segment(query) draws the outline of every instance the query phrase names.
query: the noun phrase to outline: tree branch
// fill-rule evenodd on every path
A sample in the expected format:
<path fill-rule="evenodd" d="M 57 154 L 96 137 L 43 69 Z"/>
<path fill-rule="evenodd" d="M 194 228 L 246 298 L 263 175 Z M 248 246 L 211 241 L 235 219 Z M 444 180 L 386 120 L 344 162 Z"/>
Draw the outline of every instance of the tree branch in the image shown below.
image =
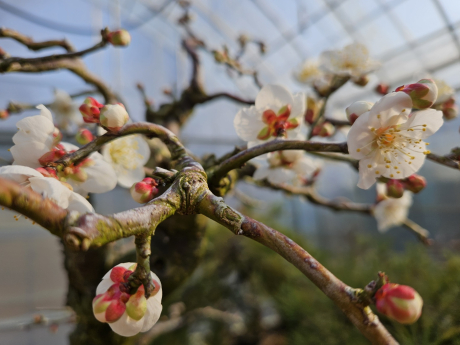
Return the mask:
<path fill-rule="evenodd" d="M 254 105 L 255 101 L 256 100 L 247 100 L 235 95 L 225 92 L 221 92 L 209 95 L 208 95 L 202 98 L 202 103 L 204 103 L 217 98 L 225 98 L 236 101 L 240 103 L 250 105 Z"/>
<path fill-rule="evenodd" d="M 0 37 L 11 38 L 24 45 L 29 49 L 34 51 L 38 51 L 47 48 L 59 46 L 63 48 L 68 52 L 72 52 L 75 50 L 70 43 L 66 39 L 60 40 L 52 40 L 40 42 L 36 42 L 32 39 L 14 30 L 6 28 L 0 28 Z"/>
<path fill-rule="evenodd" d="M 296 267 L 338 306 L 361 332 L 367 338 L 374 344 L 398 344 L 379 321 L 377 316 L 373 314 L 369 307 L 359 302 L 355 297 L 355 290 L 343 283 L 323 266 L 306 251 L 289 238 L 273 229 L 259 222 L 239 213 L 224 203 L 222 199 L 208 193 L 197 206 L 199 212 L 231 230 L 235 235 L 243 235 L 256 241 L 275 251 Z"/>

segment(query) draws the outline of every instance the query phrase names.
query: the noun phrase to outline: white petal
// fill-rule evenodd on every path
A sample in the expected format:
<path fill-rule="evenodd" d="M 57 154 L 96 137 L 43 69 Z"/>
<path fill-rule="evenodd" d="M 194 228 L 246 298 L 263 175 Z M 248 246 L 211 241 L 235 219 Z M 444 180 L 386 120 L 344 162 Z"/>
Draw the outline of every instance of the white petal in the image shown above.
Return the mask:
<path fill-rule="evenodd" d="M 128 263 L 121 263 L 113 267 L 122 267 L 126 269 L 128 269 L 132 266 L 136 264 L 137 263 L 130 262 L 126 262 Z M 110 281 L 110 276 L 112 269 L 110 269 L 103 277 L 102 279 L 109 279 Z"/>
<path fill-rule="evenodd" d="M 400 129 L 408 136 L 414 138 L 426 138 L 430 136 L 436 132 L 443 124 L 443 112 L 432 109 L 426 109 L 424 110 L 418 111 L 411 114 L 408 121 L 402 125 Z M 410 128 L 414 130 L 408 132 L 406 131 Z M 425 131 L 422 130 L 425 129 Z"/>
<path fill-rule="evenodd" d="M 374 157 L 372 156 L 373 157 L 366 158 L 359 161 L 359 181 L 357 186 L 360 188 L 365 189 L 369 189 L 376 181 L 376 177 L 379 177 L 379 175 L 375 173 L 375 166 Z M 373 166 L 372 168 L 368 168 L 369 164 Z"/>
<path fill-rule="evenodd" d="M 143 326 L 140 331 L 141 332 L 146 332 L 152 328 L 157 322 L 161 315 L 162 309 L 162 305 L 157 300 L 153 298 L 149 298 L 147 301 L 147 309 L 145 314 L 142 320 L 144 321 Z"/>
<path fill-rule="evenodd" d="M 315 163 L 313 160 L 306 156 L 300 158 L 296 161 L 292 167 L 293 170 L 299 175 L 303 177 L 308 177 L 315 172 L 317 168 Z"/>
<path fill-rule="evenodd" d="M 72 193 L 69 199 L 69 203 L 68 210 L 80 212 L 78 213 L 94 213 L 95 211 L 92 205 L 88 201 L 87 199 L 79 194 L 72 192 Z"/>
<path fill-rule="evenodd" d="M 154 298 L 160 303 L 161 303 L 163 293 L 162 292 L 162 286 L 161 282 L 159 278 L 156 274 L 151 271 L 150 273 L 152 280 L 154 280 L 158 283 L 160 284 L 160 289 L 155 296 L 151 297 Z"/>
<path fill-rule="evenodd" d="M 88 157 L 94 160 L 94 165 L 84 168 L 86 172 L 88 177 L 86 181 L 79 184 L 79 187 L 84 190 L 91 193 L 104 193 L 114 189 L 117 183 L 117 177 L 115 172 L 111 165 L 100 158 L 102 157 L 98 152 L 96 156 L 94 153 Z"/>
<path fill-rule="evenodd" d="M 400 225 L 406 220 L 408 215 L 409 209 L 412 203 L 412 196 L 410 192 L 405 192 L 401 198 L 388 198 L 378 203 L 375 207 L 373 213 L 377 221 L 379 231 L 384 232 L 390 228 L 396 226 Z"/>
<path fill-rule="evenodd" d="M 42 194 L 45 198 L 49 198 L 54 202 L 61 207 L 65 209 L 69 206 L 69 199 L 72 192 L 68 188 L 63 185 L 57 180 L 53 178 L 41 177 L 31 177 L 29 179 L 31 188 L 36 192 Z"/>
<path fill-rule="evenodd" d="M 60 144 L 62 145 L 67 152 L 74 151 L 79 149 L 79 147 L 73 144 L 65 142 L 61 142 Z"/>
<path fill-rule="evenodd" d="M 20 165 L 27 166 L 33 168 L 37 168 L 42 166 L 37 160 L 41 157 L 46 153 L 50 151 L 49 147 L 42 143 L 38 142 L 30 142 L 32 143 L 17 144 L 10 148 L 10 151 L 14 159 L 14 165 Z"/>
<path fill-rule="evenodd" d="M 377 102 L 374 105 L 369 112 L 369 126 L 376 128 L 399 124 L 398 123 L 394 123 L 394 119 L 390 119 L 394 116 L 403 113 L 407 115 L 406 117 L 401 117 L 399 121 L 400 123 L 407 119 L 407 117 L 410 113 L 412 106 L 412 101 L 409 95 L 403 92 L 394 92 L 388 94 L 384 96 Z"/>
<path fill-rule="evenodd" d="M 12 165 L 0 167 L 0 177 L 12 180 L 18 183 L 22 183 L 26 181 L 31 177 L 43 177 L 43 175 L 36 170 L 26 166 Z"/>
<path fill-rule="evenodd" d="M 254 179 L 257 180 L 262 180 L 268 177 L 269 171 L 270 173 L 270 169 L 268 166 L 264 165 L 265 166 L 259 166 L 256 170 L 253 176 Z"/>
<path fill-rule="evenodd" d="M 336 51 L 325 51 L 321 53 L 320 58 L 320 68 L 324 69 L 325 70 L 334 74 L 338 74 L 343 73 L 339 67 L 342 65 L 341 60 L 342 58 L 340 53 Z M 345 74 L 347 74 L 346 71 Z"/>
<path fill-rule="evenodd" d="M 367 156 L 373 150 L 375 145 L 371 144 L 371 143 L 376 137 L 374 133 L 370 129 L 368 123 L 370 114 L 371 113 L 367 112 L 358 117 L 358 118 L 353 124 L 350 129 L 347 136 L 347 140 L 348 148 L 350 156 L 356 159 L 361 159 Z"/>
<path fill-rule="evenodd" d="M 148 161 L 150 159 L 150 155 L 151 153 L 150 148 L 144 136 L 140 135 L 135 135 L 137 136 L 133 136 L 133 140 L 137 142 L 138 144 L 137 153 L 143 158 L 139 158 L 139 165 L 143 167 Z"/>
<path fill-rule="evenodd" d="M 130 188 L 133 184 L 142 180 L 145 176 L 145 174 L 144 167 L 142 166 L 136 169 L 132 170 L 124 169 L 125 168 L 118 166 L 121 168 L 116 170 L 119 185 L 125 188 Z"/>
<path fill-rule="evenodd" d="M 300 92 L 293 95 L 293 100 L 290 118 L 298 118 L 299 122 L 303 122 L 304 116 L 306 109 L 306 97 L 304 93 Z"/>
<path fill-rule="evenodd" d="M 52 138 L 52 134 L 55 128 L 53 122 L 44 117 L 40 115 L 35 116 L 27 117 L 17 122 L 16 127 L 20 130 L 13 137 L 13 142 L 16 144 L 33 141 L 43 142 L 43 143 Z"/>
<path fill-rule="evenodd" d="M 266 125 L 262 120 L 262 113 L 257 110 L 254 106 L 247 108 L 242 108 L 236 115 L 234 121 L 234 126 L 237 133 L 240 138 L 245 141 L 252 141 L 256 140 L 259 133 Z"/>
<path fill-rule="evenodd" d="M 42 104 L 38 105 L 37 104 L 36 108 L 41 110 L 40 115 L 46 117 L 52 124 L 53 122 L 53 120 L 51 112 Z"/>
<path fill-rule="evenodd" d="M 100 294 L 105 293 L 114 283 L 110 278 L 108 279 L 103 279 L 98 285 L 96 291 L 96 296 Z"/>
<path fill-rule="evenodd" d="M 127 337 L 133 336 L 139 333 L 143 327 L 144 321 L 143 317 L 137 321 L 129 317 L 125 311 L 121 317 L 116 321 L 112 323 L 108 323 L 114 332 L 122 336 Z"/>
<path fill-rule="evenodd" d="M 295 178 L 296 178 L 296 173 L 293 171 L 289 169 L 283 168 L 273 168 L 275 169 L 270 169 L 267 179 L 268 179 L 268 181 L 274 184 L 281 184 L 285 183 L 287 184 L 291 184 L 293 183 Z"/>
<path fill-rule="evenodd" d="M 289 105 L 293 106 L 294 100 L 290 92 L 285 88 L 279 85 L 270 84 L 263 87 L 258 94 L 255 101 L 255 106 L 260 113 L 268 109 L 272 109 L 275 113 L 285 105 Z"/>

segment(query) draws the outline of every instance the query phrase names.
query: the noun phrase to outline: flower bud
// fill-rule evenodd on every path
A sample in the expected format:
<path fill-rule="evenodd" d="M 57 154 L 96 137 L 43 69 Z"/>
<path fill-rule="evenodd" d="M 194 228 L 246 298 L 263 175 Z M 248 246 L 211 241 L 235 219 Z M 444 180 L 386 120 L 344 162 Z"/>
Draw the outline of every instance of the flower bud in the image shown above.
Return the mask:
<path fill-rule="evenodd" d="M 398 180 L 393 179 L 389 179 L 386 183 L 386 195 L 393 198 L 400 198 L 403 196 L 404 192 L 404 185 Z"/>
<path fill-rule="evenodd" d="M 417 83 L 405 85 L 399 87 L 394 91 L 399 92 L 404 92 L 411 97 L 413 103 L 413 107 L 417 109 L 425 109 L 430 107 L 436 102 L 438 91 L 436 84 L 433 80 L 429 79 L 420 79 Z"/>
<path fill-rule="evenodd" d="M 389 85 L 384 83 L 380 83 L 376 86 L 375 91 L 378 93 L 382 95 L 386 95 L 388 93 L 389 89 Z"/>
<path fill-rule="evenodd" d="M 446 120 L 450 120 L 456 118 L 458 115 L 458 108 L 456 104 L 455 103 L 455 99 L 451 98 L 450 98 L 442 104 L 442 110 L 444 117 Z"/>
<path fill-rule="evenodd" d="M 0 110 L 0 119 L 3 120 L 7 119 L 9 116 L 9 112 L 7 110 L 3 109 L 4 110 Z"/>
<path fill-rule="evenodd" d="M 134 200 L 139 203 L 146 203 L 153 199 L 158 192 L 157 186 L 158 184 L 156 180 L 147 177 L 140 182 L 135 183 L 130 189 L 130 193 L 133 199 Z"/>
<path fill-rule="evenodd" d="M 84 122 L 89 123 L 99 123 L 100 109 L 104 106 L 101 104 L 93 98 L 91 97 L 87 97 L 79 108 L 80 111 L 83 117 Z"/>
<path fill-rule="evenodd" d="M 352 125 L 355 122 L 358 117 L 367 112 L 372 108 L 373 104 L 374 103 L 363 101 L 357 101 L 352 104 L 348 107 L 346 108 L 346 112 L 347 118 Z"/>
<path fill-rule="evenodd" d="M 103 127 L 109 131 L 117 131 L 121 129 L 129 120 L 129 116 L 123 104 L 119 103 L 114 105 L 109 104 L 104 106 L 101 111 L 100 118 L 100 123 Z"/>
<path fill-rule="evenodd" d="M 63 137 L 63 136 L 60 130 L 56 127 L 55 127 L 52 135 L 53 137 L 53 146 L 57 146 L 61 141 Z"/>
<path fill-rule="evenodd" d="M 42 155 L 38 160 L 39 163 L 44 166 L 57 160 L 61 158 L 67 153 L 61 145 L 58 145 L 58 146 L 54 148 L 50 151 Z"/>
<path fill-rule="evenodd" d="M 93 134 L 87 129 L 80 129 L 76 135 L 75 138 L 78 144 L 85 145 L 92 141 L 94 138 Z"/>
<path fill-rule="evenodd" d="M 40 167 L 35 169 L 45 177 L 50 177 L 58 179 L 57 178 L 57 174 L 55 170 L 53 168 L 49 167 Z"/>
<path fill-rule="evenodd" d="M 113 31 L 108 33 L 107 36 L 107 40 L 114 46 L 127 46 L 129 45 L 131 41 L 131 37 L 128 31 L 124 30 L 125 29 L 121 29 L 119 30 Z"/>
<path fill-rule="evenodd" d="M 214 50 L 212 52 L 214 56 L 215 61 L 219 63 L 224 63 L 227 59 L 224 53 L 220 52 L 221 51 Z"/>
<path fill-rule="evenodd" d="M 378 290 L 375 295 L 375 303 L 378 311 L 391 319 L 403 324 L 411 324 L 417 321 L 420 316 L 422 311 L 423 301 L 421 297 L 413 288 L 408 286 L 390 283 L 387 283 Z"/>
<path fill-rule="evenodd" d="M 369 81 L 369 77 L 366 75 L 364 75 L 356 78 L 352 78 L 352 82 L 356 85 L 363 87 L 367 85 Z"/>
<path fill-rule="evenodd" d="M 333 135 L 335 131 L 335 127 L 329 122 L 325 122 L 323 123 L 318 125 L 314 128 L 312 134 L 314 135 L 312 136 L 329 137 Z"/>
<path fill-rule="evenodd" d="M 426 187 L 426 181 L 424 177 L 416 174 L 414 174 L 405 179 L 404 183 L 404 187 L 408 190 L 414 193 L 418 193 Z"/>
<path fill-rule="evenodd" d="M 306 122 L 310 125 L 314 123 L 319 114 L 319 112 L 324 102 L 323 100 L 317 100 L 313 97 L 307 96 L 307 108 L 304 117 Z"/>

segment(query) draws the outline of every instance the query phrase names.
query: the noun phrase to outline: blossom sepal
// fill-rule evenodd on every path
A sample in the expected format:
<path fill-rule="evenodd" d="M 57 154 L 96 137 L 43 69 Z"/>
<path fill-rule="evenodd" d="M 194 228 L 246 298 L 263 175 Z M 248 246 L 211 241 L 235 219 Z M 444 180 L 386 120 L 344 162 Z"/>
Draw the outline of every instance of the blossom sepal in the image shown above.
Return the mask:
<path fill-rule="evenodd" d="M 412 324 L 416 322 L 421 315 L 423 305 L 423 301 L 420 295 L 413 288 L 409 286 L 390 283 L 385 283 L 376 293 L 374 297 L 376 306 L 378 311 L 389 318 L 403 324 Z"/>

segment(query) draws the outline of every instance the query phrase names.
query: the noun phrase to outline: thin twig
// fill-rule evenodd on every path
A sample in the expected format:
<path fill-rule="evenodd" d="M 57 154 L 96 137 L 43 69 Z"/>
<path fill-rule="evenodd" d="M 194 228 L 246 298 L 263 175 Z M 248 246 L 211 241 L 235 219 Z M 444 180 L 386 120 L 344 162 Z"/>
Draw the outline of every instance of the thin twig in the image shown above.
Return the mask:
<path fill-rule="evenodd" d="M 48 48 L 59 46 L 63 48 L 69 52 L 73 52 L 74 50 L 72 46 L 66 39 L 60 40 L 53 40 L 38 42 L 36 42 L 32 39 L 14 30 L 6 28 L 0 28 L 0 37 L 11 38 L 24 45 L 30 50 L 37 51 Z"/>

